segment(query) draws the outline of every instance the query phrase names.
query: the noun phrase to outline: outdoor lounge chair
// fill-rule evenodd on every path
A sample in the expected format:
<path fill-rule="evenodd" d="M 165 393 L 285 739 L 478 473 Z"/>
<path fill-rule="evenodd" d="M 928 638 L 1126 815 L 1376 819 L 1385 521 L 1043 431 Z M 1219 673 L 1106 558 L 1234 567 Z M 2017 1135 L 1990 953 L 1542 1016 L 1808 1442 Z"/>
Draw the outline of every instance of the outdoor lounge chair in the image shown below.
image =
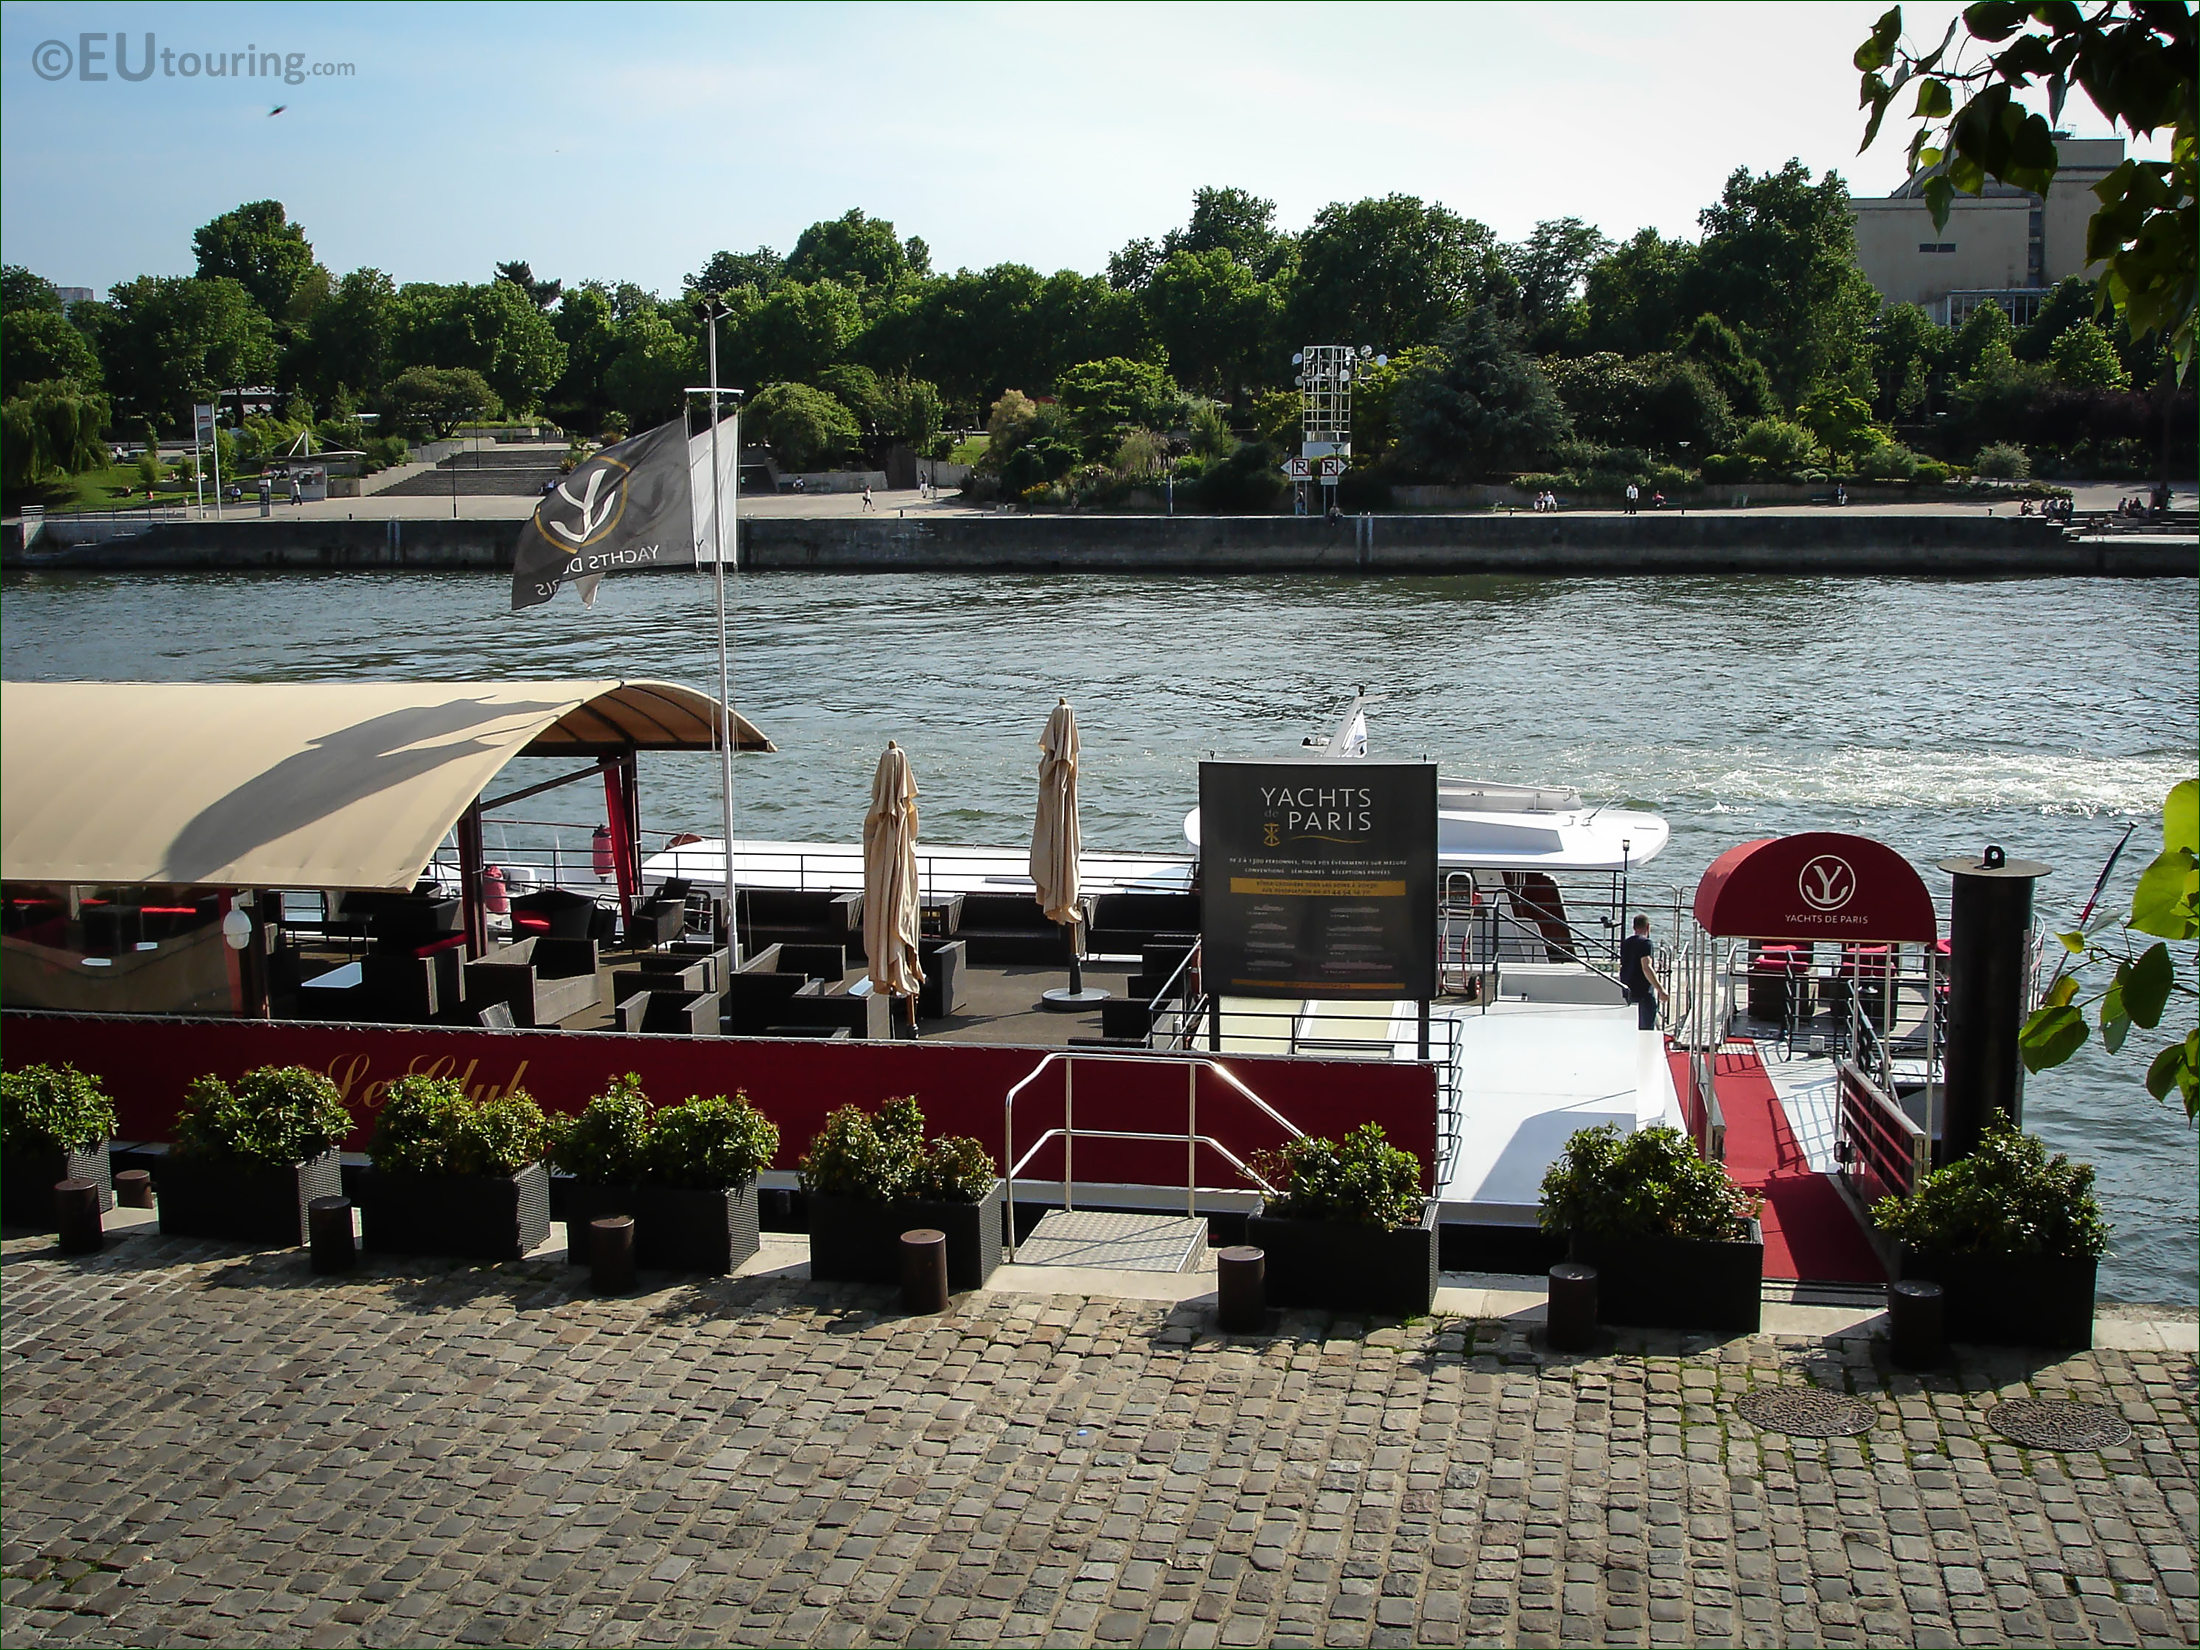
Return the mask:
<path fill-rule="evenodd" d="M 618 1030 L 629 1032 L 665 1033 L 694 1036 L 717 1035 L 720 1029 L 720 999 L 716 993 L 686 990 L 643 990 L 617 1002 Z"/>
<path fill-rule="evenodd" d="M 658 899 L 637 906 L 632 916 L 627 919 L 625 939 L 629 949 L 652 949 L 676 941 L 686 929 L 685 901 Z"/>
<path fill-rule="evenodd" d="M 919 959 L 926 978 L 919 990 L 918 1007 L 919 1018 L 942 1018 L 959 1012 L 966 1003 L 965 944 L 960 939 L 942 942 L 920 941 Z"/>
<path fill-rule="evenodd" d="M 860 955 L 863 896 L 860 892 L 837 893 L 829 890 L 743 889 L 738 894 L 741 939 L 744 949 L 762 947 L 776 941 L 844 945 Z"/>
<path fill-rule="evenodd" d="M 730 975 L 724 995 L 724 1030 L 731 1036 L 762 1036 L 768 1026 L 790 1022 L 798 1016 L 787 1012 L 787 1003 L 796 996 L 821 996 L 820 983 L 793 974 L 745 971 Z"/>
<path fill-rule="evenodd" d="M 636 959 L 637 968 L 614 970 L 611 976 L 611 997 L 616 1004 L 641 991 L 705 991 L 711 989 L 707 977 L 709 970 L 707 962 L 701 959 L 690 960 L 659 955 Z"/>
<path fill-rule="evenodd" d="M 551 1026 L 602 1002 L 595 943 L 587 939 L 554 939 L 532 936 L 464 967 L 465 1009 L 476 1015 L 492 1001 L 509 1005 L 516 1026 Z"/>
<path fill-rule="evenodd" d="M 511 900 L 515 929 L 536 932 L 554 939 L 593 939 L 607 943 L 616 937 L 617 913 L 599 906 L 592 898 L 563 889 L 549 888 Z"/>
<path fill-rule="evenodd" d="M 967 961 L 979 965 L 1032 964 L 1042 966 L 1066 964 L 1068 940 L 1061 925 L 1049 919 L 1032 894 L 975 891 L 963 896 L 961 919 L 954 936 L 965 943 Z M 1082 902 L 1090 925 L 1091 901 Z"/>
<path fill-rule="evenodd" d="M 1201 931 L 1201 900 L 1196 893 L 1111 893 L 1094 896 L 1092 925 L 1088 945 L 1091 953 L 1105 955 L 1142 955 L 1146 943 L 1161 936 L 1195 934 Z"/>
<path fill-rule="evenodd" d="M 822 987 L 815 995 L 799 993 L 789 998 L 781 1009 L 780 1026 L 840 1028 L 853 1038 L 885 1040 L 891 1036 L 891 1001 L 882 994 L 869 991 L 856 992 Z M 780 1032 L 768 1027 L 762 1034 L 774 1035 Z"/>

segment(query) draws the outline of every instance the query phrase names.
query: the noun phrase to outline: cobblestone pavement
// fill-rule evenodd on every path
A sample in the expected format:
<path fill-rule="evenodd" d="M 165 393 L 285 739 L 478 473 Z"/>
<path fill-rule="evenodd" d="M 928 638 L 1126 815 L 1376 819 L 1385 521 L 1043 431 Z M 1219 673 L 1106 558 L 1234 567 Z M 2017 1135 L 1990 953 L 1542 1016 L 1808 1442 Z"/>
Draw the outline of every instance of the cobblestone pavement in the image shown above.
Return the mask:
<path fill-rule="evenodd" d="M 255 1256 L 145 1232 L 84 1263 L 58 1260 L 48 1239 L 10 1239 L 4 1262 L 4 1553 L 0 1637 L 7 1644 L 1265 1644 L 1646 1643 L 2191 1644 L 2195 1638 L 2195 1365 L 2181 1352 L 1976 1356 L 1924 1382 L 1888 1371 L 1867 1338 L 1639 1339 L 1599 1357 L 1553 1358 L 1508 1324 L 1451 1319 L 1403 1325 L 1289 1316 L 1273 1338 L 1218 1338 L 1198 1307 L 1046 1295 L 974 1295 L 937 1320 L 896 1317 L 888 1293 L 765 1275 L 596 1300 L 563 1265 L 377 1267 L 338 1282 L 312 1277 L 300 1252 Z M 2008 1394 L 2066 1395 L 2115 1404 L 2137 1429 L 2129 1447 L 2070 1455 L 2018 1450 L 1983 1425 L 1984 1408 Z M 1864 1437 L 1818 1441 L 1758 1432 L 1729 1406 L 1761 1383 L 1818 1383 L 1868 1398 L 1879 1421 Z"/>

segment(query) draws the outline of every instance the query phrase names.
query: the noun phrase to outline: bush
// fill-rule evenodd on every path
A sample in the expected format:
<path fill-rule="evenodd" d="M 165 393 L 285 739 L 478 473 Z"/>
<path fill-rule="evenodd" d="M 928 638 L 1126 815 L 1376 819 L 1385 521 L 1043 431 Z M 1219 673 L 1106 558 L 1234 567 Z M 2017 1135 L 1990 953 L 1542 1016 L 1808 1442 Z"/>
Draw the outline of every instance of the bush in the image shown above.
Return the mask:
<path fill-rule="evenodd" d="M 986 1195 L 998 1174 L 993 1161 L 979 1142 L 968 1137 L 943 1137 L 925 1145 L 923 1113 L 913 1096 L 890 1100 L 873 1116 L 850 1104 L 832 1111 L 799 1165 L 805 1192 L 876 1202 L 915 1200 L 976 1203 Z"/>
<path fill-rule="evenodd" d="M 2024 480 L 2031 475 L 2031 461 L 2024 449 L 2016 444 L 1995 443 L 1980 447 L 1973 464 L 1974 473 L 1983 479 Z"/>
<path fill-rule="evenodd" d="M 1909 1198 L 1883 1198 L 1871 1209 L 1874 1225 L 1918 1251 L 1935 1254 L 2030 1254 L 2071 1258 L 2096 1257 L 2104 1252 L 2109 1229 L 2092 1191 L 2095 1169 L 2058 1154 L 2049 1158 L 2044 1142 L 2000 1118 L 1986 1130 L 1972 1156 L 1925 1175 Z"/>
<path fill-rule="evenodd" d="M 779 1130 L 751 1106 L 744 1094 L 691 1097 L 683 1103 L 657 1112 L 651 1122 L 647 1151 L 649 1178 L 658 1184 L 713 1189 L 747 1186 L 771 1161 L 778 1148 Z"/>
<path fill-rule="evenodd" d="M 1751 475 L 1751 461 L 1745 455 L 1711 454 L 1704 459 L 1701 473 L 1706 482 L 1724 484 L 1748 482 Z"/>
<path fill-rule="evenodd" d="M 1577 1231 L 1610 1238 L 1674 1237 L 1702 1241 L 1730 1241 L 1746 1236 L 1749 1222 L 1761 1211 L 1762 1201 L 1736 1188 L 1722 1165 L 1700 1158 L 1685 1135 L 1664 1124 L 1622 1135 L 1616 1125 L 1609 1124 L 1573 1133 L 1560 1160 L 1549 1168 L 1541 1184 L 1540 1224 L 1549 1232 Z"/>
<path fill-rule="evenodd" d="M 1922 485 L 1942 485 L 1950 479 L 1949 467 L 1939 461 L 1927 459 L 1918 462 L 1912 478 L 1915 483 Z"/>
<path fill-rule="evenodd" d="M 1264 1212 L 1277 1218 L 1355 1223 L 1389 1228 L 1416 1225 L 1422 1214 L 1421 1165 L 1415 1154 L 1389 1144 L 1381 1125 L 1369 1122 L 1351 1131 L 1341 1143 L 1315 1137 L 1298 1137 L 1279 1150 L 1255 1153 L 1250 1162 L 1255 1175 L 1277 1191 Z"/>
<path fill-rule="evenodd" d="M 1276 450 L 1263 442 L 1246 442 L 1225 458 L 1209 463 L 1195 487 L 1200 509 L 1218 513 L 1267 513 L 1273 511 L 1291 485 L 1281 473 Z"/>
<path fill-rule="evenodd" d="M 651 1109 L 637 1074 L 630 1073 L 612 1080 L 605 1091 L 592 1098 L 578 1116 L 560 1120 L 551 1126 L 550 1155 L 555 1165 L 586 1181 L 625 1185 L 640 1181 L 647 1167 Z"/>
<path fill-rule="evenodd" d="M 393 1081 L 385 1092 L 369 1148 L 378 1170 L 429 1175 L 509 1175 L 542 1158 L 549 1125 L 538 1104 L 522 1089 L 478 1103 L 470 1100 L 457 1080 L 409 1074 Z"/>
<path fill-rule="evenodd" d="M 9 1150 L 91 1150 L 111 1136 L 116 1126 L 115 1110 L 98 1079 L 71 1066 L 36 1064 L 0 1075 L 0 1147 Z"/>
<path fill-rule="evenodd" d="M 1768 418 L 1753 421 L 1734 444 L 1732 451 L 1752 461 L 1752 475 L 1793 472 L 1824 464 L 1827 455 L 1823 447 L 1809 429 L 1790 421 Z"/>
<path fill-rule="evenodd" d="M 1920 464 L 1916 454 L 1898 443 L 1880 442 L 1863 447 L 1854 457 L 1853 468 L 1856 477 L 1869 480 L 1907 481 L 1913 478 Z"/>
<path fill-rule="evenodd" d="M 232 1158 L 252 1166 L 283 1167 L 314 1159 L 337 1147 L 353 1131 L 353 1120 L 331 1079 L 305 1067 L 262 1067 L 245 1074 L 233 1090 L 217 1076 L 203 1076 L 190 1083 L 176 1124 L 178 1145 L 185 1153 Z"/>

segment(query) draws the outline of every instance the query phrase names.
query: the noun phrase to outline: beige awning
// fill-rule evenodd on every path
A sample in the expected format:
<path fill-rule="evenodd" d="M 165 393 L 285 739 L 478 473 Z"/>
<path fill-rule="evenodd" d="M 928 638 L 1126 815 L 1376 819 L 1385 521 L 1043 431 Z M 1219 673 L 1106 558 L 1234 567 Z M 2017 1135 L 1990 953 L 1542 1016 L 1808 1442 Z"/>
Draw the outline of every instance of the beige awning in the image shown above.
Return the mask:
<path fill-rule="evenodd" d="M 655 681 L 563 680 L 506 682 L 188 683 L 0 683 L 0 879 L 47 884 L 410 889 L 465 809 L 514 757 L 713 750 L 717 702 L 703 693 Z M 773 745 L 745 719 L 735 717 L 737 748 L 769 752 Z"/>

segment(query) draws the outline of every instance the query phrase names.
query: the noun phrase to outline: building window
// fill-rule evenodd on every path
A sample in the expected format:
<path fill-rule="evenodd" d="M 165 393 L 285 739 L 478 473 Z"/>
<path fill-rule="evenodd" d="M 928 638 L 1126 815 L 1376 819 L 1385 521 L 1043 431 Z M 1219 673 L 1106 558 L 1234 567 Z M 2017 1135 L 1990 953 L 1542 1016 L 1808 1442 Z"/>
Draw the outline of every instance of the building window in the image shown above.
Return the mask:
<path fill-rule="evenodd" d="M 1921 254 L 1953 254 L 1956 250 L 1956 243 L 1919 243 L 1918 250 Z"/>

